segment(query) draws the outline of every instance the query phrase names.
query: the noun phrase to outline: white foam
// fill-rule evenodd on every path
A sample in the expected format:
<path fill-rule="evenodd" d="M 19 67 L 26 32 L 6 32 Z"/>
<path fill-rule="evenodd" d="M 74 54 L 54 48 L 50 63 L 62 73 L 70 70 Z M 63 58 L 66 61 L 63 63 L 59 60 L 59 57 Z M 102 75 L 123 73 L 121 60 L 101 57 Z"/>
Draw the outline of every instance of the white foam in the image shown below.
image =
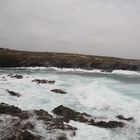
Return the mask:
<path fill-rule="evenodd" d="M 12 70 L 3 70 L 0 76 L 0 80 L 4 75 L 8 81 L 0 81 L 0 102 L 4 102 L 13 105 L 17 106 L 23 109 L 44 109 L 50 112 L 56 107 L 60 105 L 66 106 L 78 111 L 82 112 L 86 112 L 96 117 L 100 117 L 106 120 L 118 120 L 115 116 L 121 114 L 127 117 L 134 117 L 135 120 L 136 121 L 125 129 L 126 134 L 125 138 L 124 133 L 117 130 L 111 133 L 109 130 L 98 128 L 84 124 L 72 122 L 72 126 L 73 125 L 78 128 L 78 131 L 76 137 L 71 139 L 78 140 L 92 140 L 93 136 L 97 140 L 103 140 L 101 139 L 110 140 L 126 140 L 129 138 L 137 140 L 139 130 L 138 129 L 140 125 L 140 100 L 133 97 L 138 94 L 140 90 L 140 83 L 131 83 L 130 85 L 114 78 L 113 79 L 107 76 L 109 75 L 104 75 L 100 77 L 92 76 L 90 78 L 90 75 L 86 76 L 76 74 L 72 75 L 73 74 L 69 75 L 69 72 L 79 72 L 86 73 L 82 70 L 67 69 L 49 68 L 43 68 L 43 74 L 39 67 L 38 69 L 41 71 L 33 71 L 36 69 L 31 67 L 32 71 L 28 73 L 22 71 L 23 79 L 16 79 L 8 77 L 7 78 L 7 74 L 15 72 Z M 56 83 L 51 85 L 45 84 L 37 84 L 30 81 L 35 79 L 41 79 L 56 80 Z M 12 90 L 21 94 L 21 97 L 17 98 L 10 95 L 6 92 L 6 89 Z M 54 93 L 49 90 L 56 88 L 61 89 L 68 93 L 64 95 Z M 52 70 L 61 71 L 61 74 L 57 73 L 49 72 L 48 74 L 48 70 Z M 135 94 L 131 96 L 126 95 L 130 90 Z M 132 136 L 128 135 L 134 132 L 135 129 L 136 133 Z M 41 130 L 43 134 L 43 126 L 40 126 Z M 16 72 L 18 74 L 18 67 Z M 41 125 L 40 123 L 36 125 Z M 98 70 L 95 72 L 99 72 Z"/>
<path fill-rule="evenodd" d="M 140 77 L 140 72 L 133 71 L 123 70 L 115 70 L 111 73 L 115 74 L 119 74 L 130 75 L 135 75 L 135 76 L 139 75 Z"/>
<path fill-rule="evenodd" d="M 111 72 L 106 72 L 98 69 L 88 70 L 78 68 L 72 69 L 74 68 L 64 68 L 50 67 L 18 67 L 16 68 L 11 68 L 14 69 L 21 69 L 25 70 L 23 69 L 32 70 L 52 70 L 66 72 L 75 72 L 90 73 L 101 73 L 110 74 L 114 74 L 129 75 L 133 75 L 140 76 L 140 72 L 139 71 L 135 71 L 123 70 L 114 70 Z"/>
<path fill-rule="evenodd" d="M 70 124 L 78 128 L 77 135 L 71 140 L 130 140 L 128 139 L 133 140 L 138 140 L 139 138 L 134 128 L 130 129 L 117 129 L 118 133 L 115 133 L 115 130 L 100 128 L 88 125 L 85 124 L 72 121 L 71 120 Z M 121 133 L 118 132 L 123 132 Z"/>

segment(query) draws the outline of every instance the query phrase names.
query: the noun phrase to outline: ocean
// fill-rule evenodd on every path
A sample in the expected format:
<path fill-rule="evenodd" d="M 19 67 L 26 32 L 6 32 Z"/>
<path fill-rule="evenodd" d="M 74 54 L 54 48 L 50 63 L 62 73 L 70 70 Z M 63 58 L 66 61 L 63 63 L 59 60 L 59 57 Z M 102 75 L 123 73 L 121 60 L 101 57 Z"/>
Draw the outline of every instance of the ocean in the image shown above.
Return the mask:
<path fill-rule="evenodd" d="M 51 114 L 53 109 L 59 105 L 63 105 L 72 109 L 79 112 L 85 112 L 93 116 L 97 121 L 102 120 L 106 121 L 113 120 L 119 121 L 116 117 L 118 115 L 122 115 L 127 118 L 132 116 L 135 120 L 128 122 L 123 120 L 127 125 L 123 128 L 110 129 L 100 128 L 95 126 L 91 126 L 83 123 L 72 121 L 71 120 L 69 124 L 77 128 L 76 136 L 70 138 L 70 140 L 140 140 L 140 73 L 138 72 L 116 70 L 111 73 L 102 72 L 99 70 L 92 70 L 92 71 L 77 69 L 65 69 L 53 68 L 37 67 L 31 68 L 33 67 L 26 68 L 0 68 L 0 101 L 8 104 L 17 106 L 22 109 L 26 110 L 39 109 L 43 109 L 47 111 Z M 35 79 L 40 79 L 55 80 L 55 84 L 37 84 L 31 81 Z M 9 95 L 6 90 L 8 89 L 20 93 L 21 97 L 19 98 Z M 23 75 L 23 79 L 16 79 L 8 77 L 9 74 L 19 74 Z M 64 95 L 51 92 L 52 89 L 60 89 L 68 92 Z M 46 132 L 41 125 L 37 131 L 45 138 Z M 0 129 L 2 129 L 1 125 Z"/>

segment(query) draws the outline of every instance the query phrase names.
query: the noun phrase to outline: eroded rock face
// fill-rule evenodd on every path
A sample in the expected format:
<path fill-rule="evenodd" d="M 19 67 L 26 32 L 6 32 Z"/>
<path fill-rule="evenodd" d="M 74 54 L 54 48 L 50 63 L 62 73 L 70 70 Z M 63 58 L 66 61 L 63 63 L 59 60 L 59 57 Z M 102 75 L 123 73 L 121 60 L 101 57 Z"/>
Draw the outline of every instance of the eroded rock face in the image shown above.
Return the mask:
<path fill-rule="evenodd" d="M 32 82 L 36 82 L 38 84 L 54 84 L 55 82 L 56 81 L 51 81 L 43 79 L 34 79 L 36 80 L 32 80 Z"/>
<path fill-rule="evenodd" d="M 53 91 L 51 92 L 62 94 L 66 94 L 66 92 L 60 89 L 54 89 L 50 91 Z"/>
<path fill-rule="evenodd" d="M 65 119 L 69 121 L 70 120 L 72 120 L 80 122 L 87 123 L 87 124 L 96 126 L 104 128 L 111 128 L 124 127 L 125 124 L 123 122 L 113 121 L 106 122 L 102 121 L 98 122 L 95 122 L 92 116 L 85 113 L 83 113 L 77 112 L 73 110 L 68 108 L 61 105 L 62 106 L 59 106 L 53 110 L 53 113 L 59 116 L 60 116 L 64 117 L 64 121 Z"/>
<path fill-rule="evenodd" d="M 7 90 L 8 93 L 13 96 L 19 97 L 22 96 L 18 93 L 13 91 Z"/>

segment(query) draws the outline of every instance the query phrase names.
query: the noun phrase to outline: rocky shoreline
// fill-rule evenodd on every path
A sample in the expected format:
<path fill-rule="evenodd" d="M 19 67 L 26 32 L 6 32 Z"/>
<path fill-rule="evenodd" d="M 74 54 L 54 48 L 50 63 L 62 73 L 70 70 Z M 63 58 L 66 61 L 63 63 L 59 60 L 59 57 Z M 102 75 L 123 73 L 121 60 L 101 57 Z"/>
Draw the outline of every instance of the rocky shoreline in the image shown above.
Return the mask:
<path fill-rule="evenodd" d="M 110 72 L 114 70 L 123 70 L 140 71 L 140 60 L 123 59 L 119 58 L 108 57 L 94 56 L 85 55 L 75 54 L 60 53 L 44 52 L 32 52 L 20 51 L 5 49 L 1 48 L 0 51 L 0 67 L 32 67 L 36 66 L 47 67 L 69 68 L 79 68 L 88 70 L 97 69 L 101 69 L 99 70 Z"/>
<path fill-rule="evenodd" d="M 67 140 L 71 138 L 76 136 L 78 129 L 73 126 L 70 125 L 70 121 L 74 121 L 79 123 L 83 123 L 90 126 L 102 128 L 107 129 L 114 129 L 118 128 L 122 129 L 128 125 L 132 124 L 134 122 L 134 118 L 132 117 L 127 118 L 120 114 L 116 116 L 113 117 L 116 119 L 109 119 L 105 120 L 92 115 L 88 114 L 85 112 L 79 112 L 65 106 L 61 105 L 54 108 L 50 113 L 46 110 L 41 109 L 39 110 L 23 110 L 15 106 L 6 104 L 7 103 L 0 103 L 0 140 L 44 140 L 42 139 L 49 140 Z M 31 83 L 40 85 L 41 84 L 46 85 L 55 84 L 55 81 L 51 81 L 46 79 L 35 79 L 30 81 Z M 18 92 L 7 89 L 4 90 L 10 95 L 8 96 L 12 96 L 15 98 L 21 98 L 22 94 L 18 93 Z M 55 93 L 53 94 L 59 94 L 64 97 L 67 92 L 66 92 L 60 89 L 54 89 L 50 91 Z M 13 79 L 13 78 L 19 80 L 19 81 L 25 77 L 21 75 L 10 74 L 12 75 L 7 75 L 8 78 Z"/>
<path fill-rule="evenodd" d="M 0 128 L 1 140 L 39 140 L 43 139 L 54 140 L 67 140 L 71 137 L 74 137 L 76 134 L 77 128 L 74 127 L 69 125 L 69 120 L 77 121 L 81 123 L 86 123 L 87 125 L 91 125 L 95 127 L 105 128 L 106 129 L 121 128 L 126 127 L 127 123 L 121 120 L 124 120 L 128 122 L 133 120 L 133 118 L 123 118 L 125 117 L 119 115 L 120 119 L 117 115 L 116 118 L 118 118 L 118 121 L 112 121 L 104 122 L 106 121 L 101 121 L 95 122 L 94 117 L 86 113 L 83 113 L 77 112 L 69 108 L 65 107 L 61 105 L 57 107 L 52 111 L 55 115 L 50 115 L 47 111 L 43 110 L 32 110 L 28 111 L 22 110 L 20 108 L 3 103 L 0 103 Z M 44 129 L 45 134 L 42 135 L 40 131 L 37 130 L 39 129 Z"/>
<path fill-rule="evenodd" d="M 133 117 L 126 118 L 122 115 L 118 114 L 117 116 L 114 116 L 115 120 L 111 119 L 106 121 L 102 118 L 102 119 L 95 116 L 93 116 L 84 112 L 78 112 L 70 108 L 66 107 L 62 105 L 58 106 L 51 111 L 51 115 L 47 110 L 39 109 L 41 110 L 23 110 L 15 106 L 6 104 L 7 103 L 0 103 L 0 140 L 44 140 L 42 139 L 49 140 L 67 140 L 73 137 L 75 137 L 78 129 L 73 126 L 69 125 L 70 121 L 73 121 L 96 127 L 107 129 L 114 129 L 119 128 L 121 129 L 133 123 L 134 119 Z M 55 84 L 55 80 L 51 81 L 46 79 L 35 79 L 30 81 L 31 83 L 40 85 L 41 84 L 46 85 Z M 10 95 L 8 96 L 12 96 L 16 98 L 19 98 L 23 95 L 19 93 L 8 89 L 4 90 Z M 53 94 L 60 94 L 61 96 L 65 96 L 66 92 L 60 89 L 53 89 L 50 91 L 55 93 Z M 24 78 L 24 76 L 20 75 L 10 74 L 12 75 L 7 75 L 8 78 L 20 80 Z"/>

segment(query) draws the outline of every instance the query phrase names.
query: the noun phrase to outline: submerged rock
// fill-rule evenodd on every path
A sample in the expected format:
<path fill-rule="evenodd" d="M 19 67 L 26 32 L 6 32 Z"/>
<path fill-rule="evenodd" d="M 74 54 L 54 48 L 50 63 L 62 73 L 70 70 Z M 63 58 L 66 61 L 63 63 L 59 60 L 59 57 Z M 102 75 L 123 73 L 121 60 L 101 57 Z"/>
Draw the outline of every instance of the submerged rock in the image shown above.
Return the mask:
<path fill-rule="evenodd" d="M 119 115 L 115 117 L 119 118 L 118 119 L 122 120 L 131 121 L 135 119 L 133 117 L 125 118 L 124 116 L 120 115 Z"/>
<path fill-rule="evenodd" d="M 52 89 L 54 90 L 50 90 L 53 92 L 62 94 L 66 94 L 66 92 L 60 89 Z"/>
<path fill-rule="evenodd" d="M 21 79 L 24 77 L 21 75 L 7 75 L 10 76 L 12 78 Z"/>
<path fill-rule="evenodd" d="M 10 95 L 19 97 L 22 96 L 18 93 L 13 91 L 7 90 L 7 91 Z"/>
<path fill-rule="evenodd" d="M 72 120 L 80 122 L 89 124 L 90 125 L 96 126 L 104 128 L 111 128 L 124 127 L 125 124 L 121 122 L 115 121 L 103 122 L 105 121 L 95 122 L 92 116 L 85 113 L 83 113 L 77 112 L 73 110 L 63 106 L 64 105 L 61 105 L 59 106 L 52 111 L 55 114 L 59 116 L 65 117 L 64 118 L 64 120 L 68 120 L 68 121 Z"/>
<path fill-rule="evenodd" d="M 107 128 L 111 128 L 124 127 L 124 123 L 116 121 L 111 121 L 107 122 L 101 121 L 100 122 L 96 122 L 91 125 L 94 125 L 100 127 Z"/>
<path fill-rule="evenodd" d="M 36 80 L 32 80 L 32 82 L 36 82 L 38 84 L 54 84 L 55 82 L 56 81 L 51 81 L 43 79 L 34 79 Z"/>

